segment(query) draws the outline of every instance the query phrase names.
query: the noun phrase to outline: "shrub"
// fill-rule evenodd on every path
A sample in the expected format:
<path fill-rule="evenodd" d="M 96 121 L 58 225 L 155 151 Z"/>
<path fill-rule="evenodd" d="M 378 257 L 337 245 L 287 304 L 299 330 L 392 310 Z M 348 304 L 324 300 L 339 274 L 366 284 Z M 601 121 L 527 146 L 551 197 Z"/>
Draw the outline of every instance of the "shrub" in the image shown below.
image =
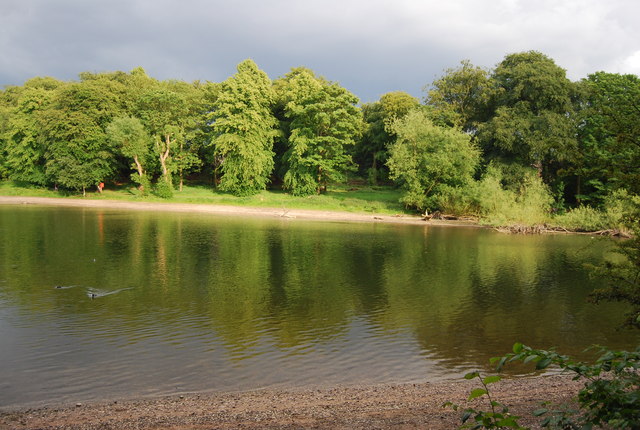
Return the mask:
<path fill-rule="evenodd" d="M 170 181 L 165 180 L 164 178 L 160 178 L 155 185 L 154 189 L 154 193 L 157 197 L 168 199 L 173 197 L 173 188 Z"/>
<path fill-rule="evenodd" d="M 541 179 L 532 172 L 524 176 L 519 188 L 515 191 L 505 188 L 502 184 L 502 174 L 500 169 L 494 166 L 489 166 L 486 173 L 480 181 L 476 183 L 474 192 L 479 215 L 486 224 L 497 226 L 503 226 L 516 224 L 530 226 L 545 224 L 549 219 L 549 214 L 553 199 L 548 189 Z"/>

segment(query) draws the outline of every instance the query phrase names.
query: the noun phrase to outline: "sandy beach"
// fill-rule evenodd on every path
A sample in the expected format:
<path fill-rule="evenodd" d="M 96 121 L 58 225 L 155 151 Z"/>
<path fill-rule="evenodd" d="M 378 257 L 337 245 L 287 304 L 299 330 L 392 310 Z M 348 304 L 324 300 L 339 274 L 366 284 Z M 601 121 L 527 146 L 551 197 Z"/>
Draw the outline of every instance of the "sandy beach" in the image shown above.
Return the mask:
<path fill-rule="evenodd" d="M 279 218 L 338 222 L 385 223 L 424 225 L 462 226 L 477 227 L 475 223 L 467 221 L 457 221 L 435 220 L 424 221 L 421 217 L 402 214 L 393 215 L 371 214 L 332 211 L 273 208 L 181 203 L 137 202 L 113 200 L 102 200 L 38 197 L 0 196 L 0 205 L 33 205 L 87 208 L 105 208 L 119 210 L 182 212 L 223 215 L 228 216 L 245 216 Z"/>
<path fill-rule="evenodd" d="M 19 410 L 0 413 L 0 429 L 174 429 L 348 429 L 455 429 L 460 423 L 460 413 L 441 406 L 448 400 L 468 407 L 466 400 L 470 389 L 479 387 L 474 381 L 448 382 L 347 387 L 262 390 L 233 393 L 196 393 L 160 398 L 125 400 L 96 403 L 49 406 L 37 409 Z M 522 417 L 520 423 L 537 429 L 538 418 L 531 417 L 531 411 L 539 408 L 542 401 L 561 403 L 570 402 L 580 384 L 562 376 L 550 376 L 504 380 L 494 385 L 492 396 L 510 408 L 511 412 Z M 478 408 L 487 406 L 476 399 L 472 405 Z"/>

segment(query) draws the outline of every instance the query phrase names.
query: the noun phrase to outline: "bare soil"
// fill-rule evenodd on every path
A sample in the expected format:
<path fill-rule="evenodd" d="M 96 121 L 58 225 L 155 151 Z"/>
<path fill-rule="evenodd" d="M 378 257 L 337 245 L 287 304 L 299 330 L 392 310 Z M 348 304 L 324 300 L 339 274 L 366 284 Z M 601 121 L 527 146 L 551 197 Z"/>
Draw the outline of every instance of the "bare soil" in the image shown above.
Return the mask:
<path fill-rule="evenodd" d="M 451 382 L 325 388 L 318 389 L 261 390 L 233 393 L 198 393 L 167 397 L 60 406 L 50 406 L 37 409 L 7 411 L 0 413 L 0 429 L 180 429 L 447 429 L 454 429 L 460 425 L 460 413 L 441 406 L 448 400 L 468 407 L 466 400 L 470 389 L 479 387 L 475 382 L 463 381 Z M 537 429 L 538 419 L 532 417 L 531 412 L 539 408 L 542 401 L 552 401 L 556 403 L 570 403 L 580 384 L 564 376 L 547 376 L 504 380 L 494 385 L 492 396 L 509 407 L 511 412 L 522 417 L 521 423 Z M 486 408 L 486 402 L 475 400 L 471 404 L 477 408 Z"/>

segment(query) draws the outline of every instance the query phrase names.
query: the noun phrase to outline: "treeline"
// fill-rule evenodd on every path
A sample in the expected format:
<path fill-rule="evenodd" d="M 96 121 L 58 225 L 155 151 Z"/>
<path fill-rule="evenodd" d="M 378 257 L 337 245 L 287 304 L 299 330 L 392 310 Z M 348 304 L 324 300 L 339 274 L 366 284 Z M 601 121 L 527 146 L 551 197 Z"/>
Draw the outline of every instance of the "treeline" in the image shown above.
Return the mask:
<path fill-rule="evenodd" d="M 304 68 L 296 68 L 286 75 L 273 81 L 250 59 L 238 64 L 237 73 L 222 83 L 161 81 L 149 77 L 141 67 L 130 72 L 82 73 L 78 81 L 65 82 L 50 78 L 35 77 L 21 86 L 9 86 L 0 92 L 0 178 L 27 184 L 83 190 L 105 181 L 133 181 L 142 194 L 152 192 L 168 198 L 189 174 L 209 178 L 219 190 L 245 196 L 277 185 L 295 196 L 325 192 L 330 184 L 344 181 L 347 173 L 375 184 L 390 183 L 403 188 L 403 203 L 419 210 L 473 215 L 500 214 L 514 222 L 519 217 L 547 217 L 550 212 L 561 213 L 572 207 L 581 207 L 580 217 L 593 215 L 590 211 L 633 200 L 640 191 L 640 82 L 637 76 L 597 72 L 578 82 L 569 81 L 564 70 L 546 55 L 533 51 L 508 55 L 492 71 L 464 62 L 432 83 L 421 101 L 404 92 L 386 93 L 379 101 L 358 106 L 358 99 L 346 89 Z"/>

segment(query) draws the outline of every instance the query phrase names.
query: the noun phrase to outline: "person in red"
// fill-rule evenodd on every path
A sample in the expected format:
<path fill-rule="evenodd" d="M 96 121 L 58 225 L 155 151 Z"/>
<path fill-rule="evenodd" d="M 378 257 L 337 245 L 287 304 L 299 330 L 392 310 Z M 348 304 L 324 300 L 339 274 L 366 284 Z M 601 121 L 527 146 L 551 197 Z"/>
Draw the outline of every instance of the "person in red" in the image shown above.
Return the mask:
<path fill-rule="evenodd" d="M 104 187 L 104 182 L 100 182 L 98 185 L 98 190 L 101 194 Z"/>

